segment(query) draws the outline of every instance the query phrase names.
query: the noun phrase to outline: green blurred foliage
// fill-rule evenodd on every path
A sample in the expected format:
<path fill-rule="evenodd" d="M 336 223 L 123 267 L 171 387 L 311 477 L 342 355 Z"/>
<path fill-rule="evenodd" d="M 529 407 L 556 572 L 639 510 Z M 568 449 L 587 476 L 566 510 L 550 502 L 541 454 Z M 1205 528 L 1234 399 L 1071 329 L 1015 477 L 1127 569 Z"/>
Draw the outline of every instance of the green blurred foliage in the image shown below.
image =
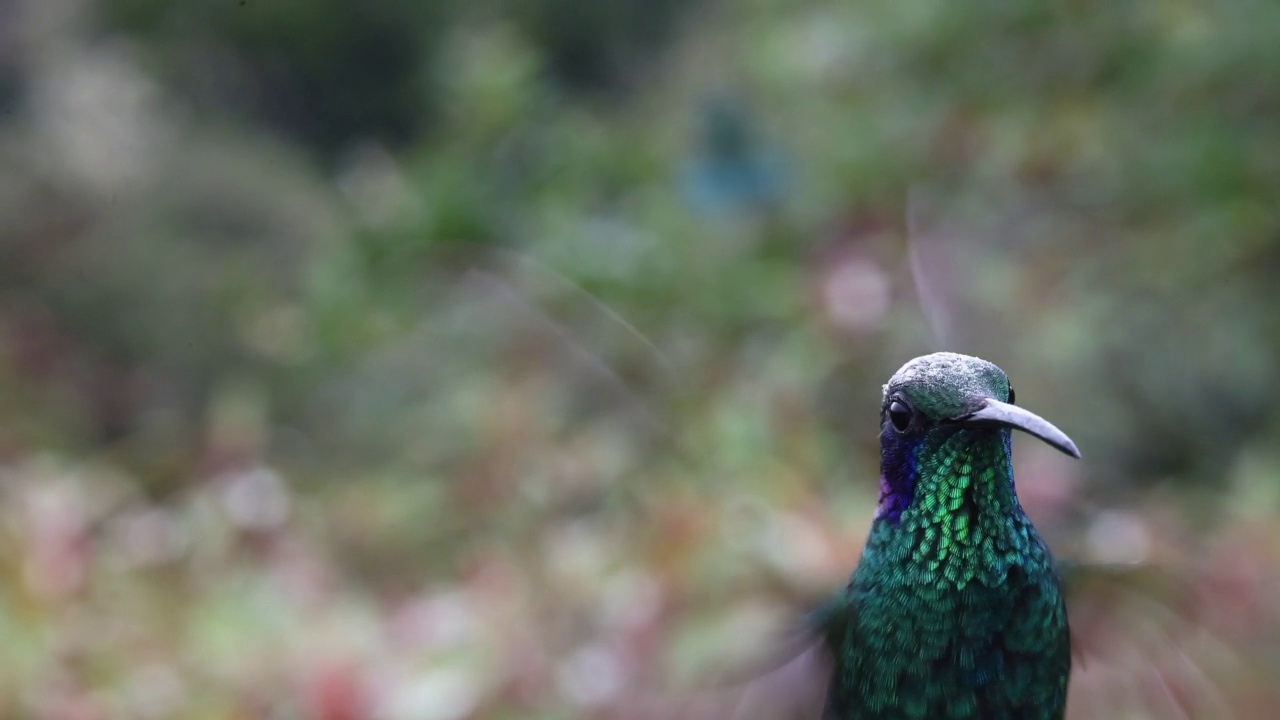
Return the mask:
<path fill-rule="evenodd" d="M 1088 461 L 1071 467 L 1019 444 L 1024 500 L 1062 547 L 1089 554 L 1121 516 L 1149 556 L 1236 567 L 1243 585 L 1221 602 L 1249 595 L 1276 568 L 1278 299 L 1272 276 L 1280 266 L 1280 8 L 1261 2 L 1044 3 L 802 2 L 435 3 L 98 0 L 87 14 L 22 0 L 17 22 L 0 26 L 0 99 L 0 167 L 0 437 L 5 519 L 0 541 L 0 713 L 17 717 L 161 717 L 578 717 L 622 692 L 581 666 L 613 662 L 622 686 L 651 663 L 683 673 L 720 657 L 852 568 L 876 497 L 875 409 L 881 382 L 905 359 L 940 345 L 987 356 L 1010 371 L 1022 400 L 1072 433 Z M 1239 661 L 1274 669 L 1274 635 L 1217 628 Z M 912 251 L 934 297 L 921 301 L 908 256 Z M 1170 514 L 1203 534 L 1167 532 Z M 1267 707 L 1244 687 L 1230 701 Z M 1103 523 L 1090 510 L 1116 504 Z"/>
<path fill-rule="evenodd" d="M 151 0 L 108 0 L 98 5 L 104 27 L 125 32 L 141 41 L 152 69 L 203 114 L 226 114 L 264 122 L 305 143 L 333 152 L 355 135 L 367 135 L 385 142 L 406 143 L 421 130 L 431 98 L 430 70 L 451 4 L 408 2 L 402 0 L 293 2 L 158 2 Z"/>

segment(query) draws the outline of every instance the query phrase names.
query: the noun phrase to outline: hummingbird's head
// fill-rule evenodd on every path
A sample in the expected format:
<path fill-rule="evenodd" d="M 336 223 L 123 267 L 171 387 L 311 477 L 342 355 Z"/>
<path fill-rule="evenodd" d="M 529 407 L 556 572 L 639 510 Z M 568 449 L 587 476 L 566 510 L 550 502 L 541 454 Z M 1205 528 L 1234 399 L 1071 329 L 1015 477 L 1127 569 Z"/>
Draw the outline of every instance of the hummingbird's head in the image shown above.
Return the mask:
<path fill-rule="evenodd" d="M 1080 454 L 1072 440 L 1050 423 L 1037 415 L 1016 405 L 1013 390 L 1004 371 L 994 364 L 980 358 L 946 352 L 941 352 L 915 358 L 898 370 L 884 387 L 881 411 L 882 438 L 890 433 L 901 437 L 923 436 L 939 428 L 960 428 L 1017 429 L 1031 434 L 1063 452 L 1078 458 Z"/>
<path fill-rule="evenodd" d="M 992 490 L 973 497 L 992 497 L 1013 503 L 1011 455 L 1011 429 L 1022 430 L 1077 458 L 1079 451 L 1071 439 L 1043 418 L 1014 404 L 1014 394 L 1005 373 L 997 366 L 979 358 L 951 353 L 937 353 L 913 359 L 896 372 L 884 387 L 881 409 L 881 485 L 880 516 L 896 521 L 921 495 L 927 503 L 940 503 L 944 493 L 949 507 L 962 502 L 950 494 L 961 488 Z"/>

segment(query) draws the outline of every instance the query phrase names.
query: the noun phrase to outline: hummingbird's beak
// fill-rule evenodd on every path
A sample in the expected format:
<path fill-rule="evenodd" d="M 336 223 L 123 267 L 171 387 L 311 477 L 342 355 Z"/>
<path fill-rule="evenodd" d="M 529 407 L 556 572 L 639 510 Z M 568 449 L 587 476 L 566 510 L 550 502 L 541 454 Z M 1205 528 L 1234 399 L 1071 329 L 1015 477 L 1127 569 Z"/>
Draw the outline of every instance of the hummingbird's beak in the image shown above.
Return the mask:
<path fill-rule="evenodd" d="M 974 426 L 1004 426 L 1024 431 L 1042 440 L 1059 450 L 1076 458 L 1080 458 L 1080 452 L 1074 443 L 1067 435 L 1043 418 L 1023 408 L 993 399 L 988 397 L 977 410 L 953 420 L 958 424 Z"/>

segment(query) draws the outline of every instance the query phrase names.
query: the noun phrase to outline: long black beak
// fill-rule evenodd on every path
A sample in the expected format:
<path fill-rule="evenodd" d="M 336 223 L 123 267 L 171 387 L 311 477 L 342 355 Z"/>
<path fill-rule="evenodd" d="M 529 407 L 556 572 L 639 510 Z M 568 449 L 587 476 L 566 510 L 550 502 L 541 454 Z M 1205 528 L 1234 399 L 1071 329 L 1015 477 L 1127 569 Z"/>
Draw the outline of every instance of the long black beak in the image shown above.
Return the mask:
<path fill-rule="evenodd" d="M 974 426 L 1004 426 L 1024 431 L 1042 440 L 1059 450 L 1076 458 L 1080 458 L 1080 452 L 1074 443 L 1067 435 L 1043 418 L 1023 408 L 988 398 L 978 410 L 955 419 L 956 423 Z"/>

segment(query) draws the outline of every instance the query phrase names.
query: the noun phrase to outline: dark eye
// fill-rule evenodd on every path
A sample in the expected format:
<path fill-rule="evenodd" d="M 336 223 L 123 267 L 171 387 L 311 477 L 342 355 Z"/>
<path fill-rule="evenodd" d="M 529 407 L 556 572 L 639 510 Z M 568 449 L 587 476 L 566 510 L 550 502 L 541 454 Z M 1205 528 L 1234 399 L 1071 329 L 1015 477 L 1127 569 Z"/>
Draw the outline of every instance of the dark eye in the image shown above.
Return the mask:
<path fill-rule="evenodd" d="M 897 432 L 905 432 L 911 423 L 913 413 L 908 405 L 901 401 L 895 399 L 891 403 L 888 409 L 889 420 Z"/>
<path fill-rule="evenodd" d="M 1010 385 L 1008 393 L 1008 404 L 1015 404 L 1015 394 L 1014 389 Z"/>

